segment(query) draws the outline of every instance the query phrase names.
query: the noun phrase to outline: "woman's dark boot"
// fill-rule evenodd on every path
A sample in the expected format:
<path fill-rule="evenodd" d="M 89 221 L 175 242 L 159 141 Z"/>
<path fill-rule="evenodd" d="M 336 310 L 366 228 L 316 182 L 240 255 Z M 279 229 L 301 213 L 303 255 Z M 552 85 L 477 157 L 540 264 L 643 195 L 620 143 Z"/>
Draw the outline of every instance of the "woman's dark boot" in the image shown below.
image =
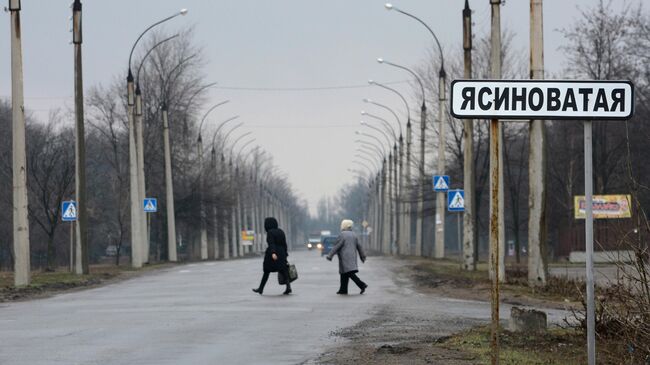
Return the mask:
<path fill-rule="evenodd" d="M 261 295 L 263 294 L 263 291 L 269 276 L 269 274 L 268 272 L 264 272 L 262 279 L 258 288 L 252 289 L 252 291 Z"/>
<path fill-rule="evenodd" d="M 286 289 L 283 294 L 284 295 L 288 295 L 292 293 L 292 290 L 290 284 L 287 284 Z"/>

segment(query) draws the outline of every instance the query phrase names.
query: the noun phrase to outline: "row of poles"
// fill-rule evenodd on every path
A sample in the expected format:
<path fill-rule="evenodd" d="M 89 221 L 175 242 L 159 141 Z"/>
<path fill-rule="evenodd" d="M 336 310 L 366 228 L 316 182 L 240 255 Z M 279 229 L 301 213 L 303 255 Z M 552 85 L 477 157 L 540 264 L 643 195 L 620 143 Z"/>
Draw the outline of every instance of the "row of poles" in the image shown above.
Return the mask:
<path fill-rule="evenodd" d="M 369 82 L 395 93 L 405 102 L 407 112 L 406 135 L 406 152 L 403 144 L 401 124 L 397 134 L 387 121 L 368 113 L 361 113 L 382 122 L 385 128 L 380 129 L 365 122 L 361 124 L 373 130 L 375 134 L 358 131 L 357 134 L 365 138 L 355 141 L 360 145 L 355 163 L 366 171 L 353 170 L 369 187 L 366 211 L 372 230 L 369 234 L 371 248 L 387 254 L 414 254 L 421 257 L 424 245 L 424 220 L 427 179 L 425 175 L 425 156 L 427 121 L 427 109 L 424 83 L 417 73 L 407 67 L 379 58 L 378 62 L 404 70 L 411 74 L 421 88 L 420 149 L 417 164 L 411 156 L 412 128 L 408 103 L 400 93 L 385 85 L 373 81 Z M 490 209 L 489 213 L 490 277 L 493 283 L 492 297 L 491 364 L 499 364 L 499 284 L 505 280 L 505 237 L 502 122 L 495 119 L 490 121 Z M 543 121 L 533 119 L 530 123 L 529 188 L 529 234 L 528 280 L 533 285 L 545 285 L 547 275 L 546 248 L 545 131 Z M 462 267 L 466 270 L 476 270 L 478 255 L 476 223 L 473 128 L 473 120 L 464 120 L 463 125 L 463 186 L 465 193 L 465 207 L 463 221 Z M 436 175 L 445 175 L 445 160 L 447 112 L 447 84 L 444 57 L 438 38 L 431 28 L 419 18 L 388 3 L 385 7 L 415 20 L 425 27 L 432 36 L 439 52 L 440 64 L 438 75 L 438 142 Z M 530 78 L 544 79 L 542 0 L 530 0 Z M 491 9 L 490 78 L 497 80 L 502 78 L 501 27 L 500 10 L 503 0 L 489 0 Z M 445 254 L 445 222 L 446 204 L 445 193 L 439 191 L 436 195 L 434 231 L 435 238 L 432 257 L 443 258 Z M 472 79 L 472 13 L 467 0 L 462 11 L 464 62 L 464 78 Z M 589 363 L 594 364 L 594 342 L 591 337 L 588 342 Z M 418 167 L 418 176 L 411 177 L 411 166 Z M 391 111 L 399 122 L 397 115 L 386 106 L 371 102 L 376 105 Z M 383 135 L 386 145 L 377 135 Z M 404 152 L 407 160 L 404 166 Z"/>
<path fill-rule="evenodd" d="M 232 143 L 227 162 L 225 152 L 217 159 L 217 151 L 225 151 L 228 138 L 242 123 L 235 126 L 221 138 L 219 148 L 216 142 L 222 127 L 238 117 L 227 119 L 219 125 L 212 138 L 211 163 L 207 168 L 203 166 L 202 126 L 209 113 L 224 102 L 209 108 L 201 121 L 197 143 L 200 202 L 200 259 L 208 259 L 208 252 L 212 252 L 212 258 L 230 258 L 262 250 L 263 217 L 276 216 L 284 223 L 290 242 L 294 241 L 293 217 L 290 213 L 292 196 L 286 186 L 286 181 L 272 174 L 271 169 L 261 170 L 262 154 L 257 147 L 244 154 L 244 150 L 255 140 L 249 140 L 235 153 L 236 144 L 251 133 L 244 133 Z M 30 256 L 28 202 L 28 193 L 26 181 L 26 137 L 23 80 L 21 25 L 20 18 L 21 0 L 8 0 L 11 23 L 13 200 L 14 286 L 24 286 L 30 283 Z M 155 44 L 143 57 L 134 76 L 132 68 L 132 57 L 138 43 L 148 31 L 161 24 L 186 13 L 186 8 L 151 25 L 142 32 L 136 40 L 129 55 L 127 82 L 127 110 L 129 134 L 129 187 L 131 226 L 131 264 L 138 269 L 149 260 L 149 224 L 143 205 L 146 195 L 144 149 L 144 133 L 142 93 L 139 82 L 141 69 L 150 53 L 161 44 L 178 36 L 169 37 Z M 75 199 L 78 205 L 71 258 L 72 268 L 76 274 L 89 274 L 89 254 L 87 236 L 87 214 L 83 79 L 82 74 L 82 0 L 74 0 L 72 7 L 74 58 L 75 136 Z M 163 101 L 160 107 L 162 114 L 164 152 L 168 261 L 178 261 L 178 250 L 173 188 L 171 148 L 169 132 L 168 77 L 163 83 Z M 224 176 L 228 196 L 233 197 L 233 202 L 220 206 L 216 204 L 217 182 L 222 185 Z M 206 183 L 214 187 L 211 207 L 205 207 L 204 187 Z M 241 230 L 256 232 L 251 246 L 246 248 L 241 236 Z M 190 97 L 185 116 L 194 98 L 214 83 L 200 88 Z M 186 58 L 170 71 L 170 76 L 184 63 Z M 255 157 L 253 165 L 245 164 L 254 152 Z M 208 221 L 212 233 L 208 238 Z"/>
<path fill-rule="evenodd" d="M 425 244 L 424 236 L 425 226 L 424 216 L 427 181 L 425 174 L 426 161 L 427 109 L 425 83 L 417 72 L 407 67 L 378 57 L 377 62 L 402 70 L 410 74 L 418 84 L 422 101 L 420 107 L 420 125 L 419 158 L 414 160 L 412 145 L 413 141 L 413 128 L 409 105 L 405 97 L 395 89 L 376 81 L 370 80 L 370 84 L 380 87 L 398 96 L 405 106 L 407 113 L 406 132 L 406 142 L 404 141 L 400 119 L 397 113 L 390 107 L 365 98 L 365 102 L 389 111 L 397 119 L 399 129 L 397 133 L 388 121 L 374 114 L 363 111 L 361 115 L 382 123 L 382 129 L 367 121 L 361 121 L 362 125 L 372 130 L 374 134 L 363 131 L 355 132 L 362 138 L 354 142 L 359 144 L 358 154 L 355 163 L 368 171 L 353 170 L 368 183 L 371 193 L 368 200 L 368 216 L 374 228 L 372 232 L 372 248 L 387 253 L 422 255 Z M 446 94 L 447 76 L 443 50 L 438 38 L 430 26 L 414 15 L 388 3 L 384 8 L 397 12 L 415 20 L 425 27 L 434 40 L 439 56 L 438 114 L 436 123 L 439 133 L 437 168 L 437 175 L 444 175 L 446 170 L 445 150 L 446 140 L 447 98 Z M 436 258 L 443 258 L 445 254 L 444 238 L 445 234 L 445 193 L 440 191 L 436 194 L 435 217 L 435 245 L 431 255 Z M 476 241 L 472 206 L 467 206 L 465 233 L 470 254 L 466 258 L 465 267 L 469 270 L 475 270 L 477 257 L 474 246 Z M 469 44 L 466 48 L 471 62 L 471 11 L 466 1 L 463 21 L 469 25 Z M 465 133 L 463 137 L 464 147 L 470 158 L 473 154 L 472 134 Z M 471 163 L 466 171 L 465 180 L 473 181 L 473 170 Z M 472 200 L 474 196 L 472 184 L 465 199 Z M 388 146 L 387 150 L 383 141 L 377 138 L 377 134 L 384 137 Z M 412 168 L 417 168 L 417 176 L 412 176 Z"/>

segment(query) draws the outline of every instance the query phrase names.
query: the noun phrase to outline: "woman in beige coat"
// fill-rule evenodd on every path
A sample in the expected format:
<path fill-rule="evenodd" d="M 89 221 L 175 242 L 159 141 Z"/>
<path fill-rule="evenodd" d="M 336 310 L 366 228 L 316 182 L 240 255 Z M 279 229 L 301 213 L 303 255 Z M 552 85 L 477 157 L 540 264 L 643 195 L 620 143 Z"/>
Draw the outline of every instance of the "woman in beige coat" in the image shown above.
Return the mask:
<path fill-rule="evenodd" d="M 331 261 L 334 255 L 338 255 L 339 259 L 340 288 L 337 294 L 348 295 L 348 287 L 349 279 L 352 279 L 360 289 L 360 294 L 364 293 L 368 286 L 355 274 L 358 272 L 357 257 L 357 251 L 362 262 L 365 262 L 366 256 L 360 243 L 356 235 L 352 231 L 353 221 L 344 219 L 341 223 L 341 232 L 334 246 L 329 253 L 326 258 Z"/>

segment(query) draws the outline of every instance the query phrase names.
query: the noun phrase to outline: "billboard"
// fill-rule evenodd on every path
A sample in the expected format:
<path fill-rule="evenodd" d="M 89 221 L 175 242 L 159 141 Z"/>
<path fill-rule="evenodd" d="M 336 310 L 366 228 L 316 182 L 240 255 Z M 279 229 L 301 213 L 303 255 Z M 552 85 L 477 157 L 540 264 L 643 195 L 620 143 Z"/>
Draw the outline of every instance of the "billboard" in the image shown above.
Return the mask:
<path fill-rule="evenodd" d="M 608 219 L 631 218 L 631 195 L 593 195 L 593 215 L 594 219 Z M 585 196 L 574 196 L 574 214 L 576 219 L 585 219 Z"/>

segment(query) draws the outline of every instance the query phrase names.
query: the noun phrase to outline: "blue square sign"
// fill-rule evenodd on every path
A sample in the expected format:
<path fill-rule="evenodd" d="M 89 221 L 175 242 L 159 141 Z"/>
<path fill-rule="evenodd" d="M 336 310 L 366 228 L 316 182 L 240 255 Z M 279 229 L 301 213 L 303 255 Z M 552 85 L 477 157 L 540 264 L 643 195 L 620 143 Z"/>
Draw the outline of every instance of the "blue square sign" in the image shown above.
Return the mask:
<path fill-rule="evenodd" d="M 449 190 L 449 183 L 450 181 L 449 176 L 445 175 L 434 175 L 433 178 L 433 190 L 437 192 L 445 192 Z"/>
<path fill-rule="evenodd" d="M 457 189 L 459 190 L 449 190 L 447 195 L 448 205 L 448 211 L 453 212 L 462 212 L 465 210 L 464 205 L 464 190 Z"/>
<path fill-rule="evenodd" d="M 143 206 L 144 212 L 149 213 L 153 213 L 157 212 L 157 199 L 155 198 L 145 198 L 143 201 Z"/>
<path fill-rule="evenodd" d="M 62 221 L 77 221 L 78 217 L 78 212 L 77 205 L 76 201 L 63 201 L 62 204 Z"/>

